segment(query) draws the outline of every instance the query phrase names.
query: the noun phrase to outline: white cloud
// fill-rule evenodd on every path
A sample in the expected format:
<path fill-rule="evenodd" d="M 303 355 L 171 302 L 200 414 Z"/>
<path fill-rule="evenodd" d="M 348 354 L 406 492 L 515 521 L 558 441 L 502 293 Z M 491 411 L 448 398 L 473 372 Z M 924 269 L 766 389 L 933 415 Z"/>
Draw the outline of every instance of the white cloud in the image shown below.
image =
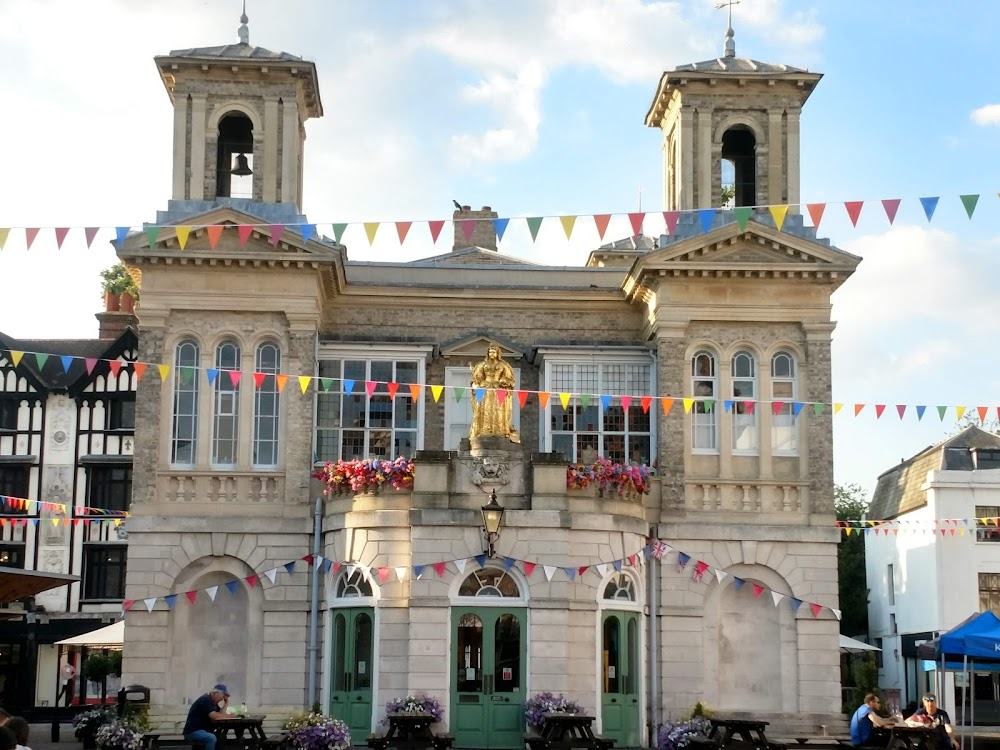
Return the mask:
<path fill-rule="evenodd" d="M 1000 104 L 990 104 L 978 108 L 972 111 L 970 115 L 971 120 L 978 125 L 984 126 L 993 125 L 1000 125 Z"/>

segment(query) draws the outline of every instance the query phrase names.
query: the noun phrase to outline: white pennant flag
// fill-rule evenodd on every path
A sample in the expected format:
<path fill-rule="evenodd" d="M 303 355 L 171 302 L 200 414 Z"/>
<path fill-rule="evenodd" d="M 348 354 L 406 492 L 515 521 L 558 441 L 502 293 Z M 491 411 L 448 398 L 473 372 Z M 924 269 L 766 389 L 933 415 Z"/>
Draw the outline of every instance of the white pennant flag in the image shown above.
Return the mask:
<path fill-rule="evenodd" d="M 324 561 L 324 559 L 322 555 L 314 555 L 314 565 L 318 568 L 321 566 Z"/>
<path fill-rule="evenodd" d="M 357 567 L 359 568 L 364 578 L 370 581 L 372 580 L 371 575 L 371 567 L 359 563 Z"/>
<path fill-rule="evenodd" d="M 831 609 L 837 620 L 840 621 L 842 617 L 842 611 L 838 609 Z"/>
<path fill-rule="evenodd" d="M 264 575 L 270 580 L 272 584 L 275 583 L 277 571 L 276 567 L 272 569 L 265 571 Z"/>
<path fill-rule="evenodd" d="M 144 599 L 144 603 L 149 613 L 151 613 L 155 606 L 157 599 L 156 597 Z"/>
<path fill-rule="evenodd" d="M 603 578 L 607 573 L 608 568 L 607 564 L 601 563 L 595 566 L 599 574 Z"/>
<path fill-rule="evenodd" d="M 727 575 L 723 570 L 717 568 L 714 570 L 718 583 L 721 583 Z"/>
<path fill-rule="evenodd" d="M 346 566 L 347 578 L 349 581 L 353 576 L 358 566 L 354 564 L 349 564 Z"/>
<path fill-rule="evenodd" d="M 547 581 L 551 581 L 553 576 L 557 569 L 557 567 L 553 566 L 543 565 L 544 573 Z"/>
<path fill-rule="evenodd" d="M 399 581 L 403 581 L 407 572 L 408 568 L 404 566 L 399 567 L 395 567 L 395 571 Z"/>
<path fill-rule="evenodd" d="M 213 603 L 215 601 L 219 586 L 213 586 L 206 589 L 205 590 Z"/>
<path fill-rule="evenodd" d="M 461 559 L 459 560 L 455 560 L 453 561 L 460 574 L 464 574 L 466 566 L 468 559 Z"/>
<path fill-rule="evenodd" d="M 774 591 L 771 591 L 772 598 L 775 606 L 777 606 L 784 597 L 784 595 Z"/>

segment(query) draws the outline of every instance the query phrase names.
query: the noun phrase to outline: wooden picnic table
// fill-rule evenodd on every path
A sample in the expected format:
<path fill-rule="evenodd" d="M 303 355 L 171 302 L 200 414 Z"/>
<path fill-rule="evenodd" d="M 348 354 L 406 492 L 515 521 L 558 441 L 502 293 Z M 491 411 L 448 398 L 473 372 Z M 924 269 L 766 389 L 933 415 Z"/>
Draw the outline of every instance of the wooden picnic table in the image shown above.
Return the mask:
<path fill-rule="evenodd" d="M 890 750 L 897 748 L 908 750 L 914 749 L 923 750 L 935 750 L 938 729 L 931 727 L 919 727 L 903 725 L 895 725 L 891 730 L 889 745 Z"/>
<path fill-rule="evenodd" d="M 525 737 L 526 743 L 534 750 L 567 750 L 571 748 L 588 747 L 594 750 L 610 750 L 615 742 L 595 735 L 592 726 L 596 717 L 584 714 L 571 714 L 559 712 L 551 712 L 543 715 L 544 720 L 537 735 L 529 734 Z"/>
<path fill-rule="evenodd" d="M 411 748 L 428 748 L 433 747 L 437 750 L 445 750 L 453 745 L 453 736 L 447 733 L 435 733 L 430 729 L 435 720 L 432 714 L 422 712 L 400 712 L 387 714 L 389 729 L 385 735 L 370 734 L 366 745 L 374 750 L 386 750 L 389 746 Z"/>
<path fill-rule="evenodd" d="M 232 740 L 235 745 L 236 750 L 262 750 L 267 738 L 262 727 L 265 715 L 249 715 L 245 716 L 235 716 L 212 720 L 212 731 L 217 739 L 216 750 L 224 750 Z M 228 739 L 231 731 L 233 740 Z"/>
<path fill-rule="evenodd" d="M 733 719 L 718 717 L 712 717 L 710 721 L 712 728 L 709 738 L 719 742 L 720 747 L 724 748 L 741 743 L 757 750 L 785 750 L 786 746 L 782 743 L 772 742 L 767 739 L 765 729 L 769 722 L 760 720 L 746 719 Z"/>

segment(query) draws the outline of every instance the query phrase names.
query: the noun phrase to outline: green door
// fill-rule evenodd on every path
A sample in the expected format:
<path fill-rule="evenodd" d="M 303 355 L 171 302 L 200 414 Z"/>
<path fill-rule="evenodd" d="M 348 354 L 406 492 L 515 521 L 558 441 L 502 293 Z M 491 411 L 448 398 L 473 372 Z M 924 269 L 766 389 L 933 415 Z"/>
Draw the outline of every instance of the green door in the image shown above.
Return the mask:
<path fill-rule="evenodd" d="M 333 609 L 331 674 L 332 674 L 330 715 L 347 723 L 351 730 L 354 745 L 364 745 L 372 727 L 373 609 L 369 608 Z"/>
<path fill-rule="evenodd" d="M 455 747 L 468 748 L 505 749 L 523 748 L 524 718 L 523 714 L 526 641 L 526 610 L 522 608 L 481 608 L 455 607 L 452 611 L 452 638 L 451 733 L 455 736 Z"/>
<path fill-rule="evenodd" d="M 638 747 L 640 743 L 640 715 L 639 692 L 640 688 L 639 659 L 639 622 L 637 613 L 625 612 L 604 612 L 602 618 L 602 734 L 616 741 L 617 747 Z"/>

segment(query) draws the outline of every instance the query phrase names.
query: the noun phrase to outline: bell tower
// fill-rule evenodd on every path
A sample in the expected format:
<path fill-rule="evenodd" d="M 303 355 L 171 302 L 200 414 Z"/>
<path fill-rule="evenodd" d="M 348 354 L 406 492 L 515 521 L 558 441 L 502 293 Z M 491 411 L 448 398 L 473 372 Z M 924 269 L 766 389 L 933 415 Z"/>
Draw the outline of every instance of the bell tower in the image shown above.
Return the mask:
<path fill-rule="evenodd" d="M 248 22 L 244 7 L 237 44 L 177 50 L 154 59 L 174 108 L 172 199 L 177 200 L 212 201 L 218 198 L 240 198 L 271 203 L 293 204 L 301 211 L 305 121 L 323 114 L 315 65 L 296 56 L 250 45 Z"/>
<path fill-rule="evenodd" d="M 662 130 L 664 210 L 676 210 L 799 203 L 800 196 L 799 128 L 801 108 L 823 75 L 797 68 L 736 57 L 731 17 L 722 58 L 680 66 L 663 74 L 644 123 Z"/>

